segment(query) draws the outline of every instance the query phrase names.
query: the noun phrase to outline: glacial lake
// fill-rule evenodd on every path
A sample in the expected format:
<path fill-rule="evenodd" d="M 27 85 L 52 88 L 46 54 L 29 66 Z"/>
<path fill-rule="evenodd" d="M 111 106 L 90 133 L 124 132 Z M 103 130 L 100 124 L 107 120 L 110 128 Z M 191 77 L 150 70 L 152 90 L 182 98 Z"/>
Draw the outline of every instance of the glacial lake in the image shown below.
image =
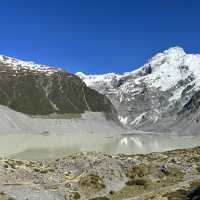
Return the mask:
<path fill-rule="evenodd" d="M 146 153 L 163 151 L 176 149 L 181 148 L 185 148 L 192 147 L 200 145 L 200 136 L 183 136 L 172 134 L 159 134 L 145 133 L 147 134 L 139 133 L 135 133 L 133 134 L 124 134 L 111 136 L 90 134 L 78 135 L 75 134 L 71 135 L 56 135 L 22 134 L 17 134 L 15 135 L 11 134 L 3 135 L 5 134 L 0 135 L 0 157 L 10 157 L 18 159 L 31 159 L 35 160 L 46 159 L 54 159 L 78 152 L 96 151 L 99 152 L 115 154 L 131 154 Z"/>

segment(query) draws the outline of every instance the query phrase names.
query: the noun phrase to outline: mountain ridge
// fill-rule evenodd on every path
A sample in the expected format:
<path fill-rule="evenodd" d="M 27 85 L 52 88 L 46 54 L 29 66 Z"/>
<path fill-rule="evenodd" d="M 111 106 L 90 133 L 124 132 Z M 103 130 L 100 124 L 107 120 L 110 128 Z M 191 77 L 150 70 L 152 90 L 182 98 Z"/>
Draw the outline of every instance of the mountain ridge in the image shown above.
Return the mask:
<path fill-rule="evenodd" d="M 34 134 L 41 134 L 45 133 L 52 134 L 76 134 L 85 133 L 90 134 L 95 132 L 101 134 L 108 133 L 106 134 L 118 133 L 124 130 L 117 119 L 116 111 L 109 99 L 104 95 L 86 86 L 86 85 L 79 77 L 60 68 L 52 67 L 45 65 L 37 64 L 32 62 L 19 60 L 18 59 L 0 55 L 0 123 L 2 127 L 0 134 L 25 134 L 29 133 Z"/>
<path fill-rule="evenodd" d="M 139 129 L 146 131 L 180 132 L 191 131 L 197 134 L 198 120 L 199 116 L 198 107 L 199 96 L 197 94 L 200 89 L 200 54 L 187 54 L 181 47 L 173 47 L 155 55 L 145 64 L 141 67 L 133 71 L 120 74 L 111 73 L 100 75 L 85 75 L 80 72 L 76 74 L 85 82 L 87 86 L 92 88 L 107 96 L 111 101 L 119 113 L 118 117 L 123 124 L 130 128 Z M 185 122 L 189 127 L 185 129 Z"/>
<path fill-rule="evenodd" d="M 26 114 L 35 115 L 44 115 L 54 113 L 64 114 L 65 113 L 83 113 L 87 111 L 101 112 L 110 113 L 114 112 L 114 109 L 108 98 L 92 89 L 88 88 L 82 80 L 77 76 L 68 72 L 63 69 L 35 63 L 33 62 L 18 60 L 18 59 L 0 55 L 0 104 L 8 107 L 12 109 Z"/>

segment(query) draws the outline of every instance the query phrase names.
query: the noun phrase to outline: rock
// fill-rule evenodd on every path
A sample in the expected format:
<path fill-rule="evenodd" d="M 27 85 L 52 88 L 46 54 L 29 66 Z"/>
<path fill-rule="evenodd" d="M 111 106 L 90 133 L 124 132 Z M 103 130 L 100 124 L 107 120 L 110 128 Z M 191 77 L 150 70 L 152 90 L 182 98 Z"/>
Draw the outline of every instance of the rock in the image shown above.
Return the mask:
<path fill-rule="evenodd" d="M 160 168 L 161 172 L 163 172 L 165 175 L 169 175 L 170 171 L 169 173 L 169 169 L 166 165 L 162 165 Z"/>

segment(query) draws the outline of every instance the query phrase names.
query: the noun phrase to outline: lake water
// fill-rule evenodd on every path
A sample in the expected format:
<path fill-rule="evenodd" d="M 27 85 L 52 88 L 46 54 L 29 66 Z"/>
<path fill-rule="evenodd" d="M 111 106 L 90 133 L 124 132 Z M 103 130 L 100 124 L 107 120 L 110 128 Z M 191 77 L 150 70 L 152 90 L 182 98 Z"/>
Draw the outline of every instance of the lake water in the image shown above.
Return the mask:
<path fill-rule="evenodd" d="M 163 151 L 175 149 L 180 148 L 186 148 L 195 146 L 200 145 L 200 137 L 194 136 L 181 136 L 170 134 L 142 134 L 130 134 L 118 135 L 107 137 L 104 134 L 100 135 L 91 134 L 85 135 L 52 135 L 20 134 L 12 135 L 14 134 L 2 135 L 0 137 L 0 157 L 11 157 L 19 159 L 53 159 L 58 158 L 77 152 L 95 151 L 100 152 L 116 154 L 118 153 L 129 154 L 145 153 Z"/>

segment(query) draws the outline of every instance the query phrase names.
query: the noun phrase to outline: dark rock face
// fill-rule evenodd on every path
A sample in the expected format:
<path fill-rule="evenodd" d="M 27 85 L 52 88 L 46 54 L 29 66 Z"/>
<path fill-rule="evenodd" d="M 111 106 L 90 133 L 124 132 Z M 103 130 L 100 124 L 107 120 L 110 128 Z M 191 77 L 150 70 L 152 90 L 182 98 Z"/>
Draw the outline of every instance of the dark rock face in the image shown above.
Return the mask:
<path fill-rule="evenodd" d="M 74 75 L 61 70 L 54 69 L 53 73 L 48 74 L 44 71 L 31 70 L 27 68 L 13 69 L 12 65 L 8 65 L 1 62 L 0 65 L 0 104 L 5 105 L 17 111 L 22 112 L 26 114 L 37 115 L 44 115 L 54 113 L 58 113 L 62 114 L 67 113 L 82 113 L 85 111 L 89 111 L 111 113 L 115 112 L 113 107 L 109 99 L 102 94 L 100 94 L 96 91 L 87 87 L 80 78 Z"/>
<path fill-rule="evenodd" d="M 189 111 L 195 112 L 199 109 L 200 103 L 200 91 L 197 91 L 188 102 L 184 105 L 182 110 L 179 114 Z"/>
<path fill-rule="evenodd" d="M 145 73 L 145 75 L 151 74 L 152 73 L 152 69 L 151 65 L 147 65 L 144 69 Z"/>

